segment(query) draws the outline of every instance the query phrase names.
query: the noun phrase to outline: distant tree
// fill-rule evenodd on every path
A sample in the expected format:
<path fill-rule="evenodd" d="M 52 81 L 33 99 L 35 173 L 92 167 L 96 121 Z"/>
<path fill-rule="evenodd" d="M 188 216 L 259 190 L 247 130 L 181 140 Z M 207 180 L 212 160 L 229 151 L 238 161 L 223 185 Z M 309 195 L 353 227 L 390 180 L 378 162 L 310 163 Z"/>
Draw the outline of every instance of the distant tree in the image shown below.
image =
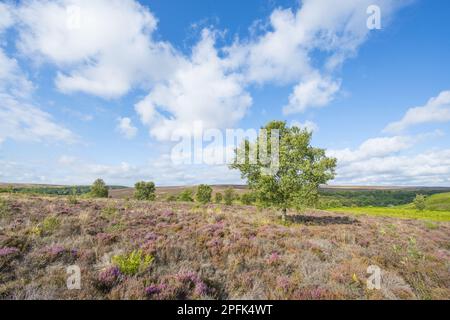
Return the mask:
<path fill-rule="evenodd" d="M 319 185 L 324 184 L 335 177 L 336 159 L 327 157 L 324 149 L 316 148 L 310 145 L 312 133 L 306 129 L 301 129 L 297 127 L 288 127 L 284 121 L 272 121 L 262 128 L 266 130 L 266 136 L 271 138 L 273 129 L 279 136 L 278 157 L 279 161 L 276 172 L 272 172 L 271 164 L 261 158 L 260 151 L 265 149 L 270 153 L 272 148 L 272 140 L 264 141 L 259 136 L 253 144 L 247 140 L 236 150 L 236 155 L 245 154 L 245 161 L 238 161 L 237 156 L 230 168 L 240 170 L 242 178 L 247 180 L 248 185 L 262 205 L 280 208 L 282 212 L 282 219 L 286 220 L 287 208 L 291 207 L 300 208 L 307 206 L 316 206 L 319 198 Z M 256 161 L 249 161 L 250 150 L 256 150 Z"/>
<path fill-rule="evenodd" d="M 196 195 L 196 200 L 201 203 L 205 204 L 211 202 L 212 188 L 208 185 L 202 184 L 198 186 L 198 187 Z"/>
<path fill-rule="evenodd" d="M 246 205 L 250 205 L 254 203 L 255 201 L 255 195 L 253 193 L 249 192 L 250 193 L 245 193 L 241 196 L 241 200 L 242 204 Z"/>
<path fill-rule="evenodd" d="M 231 188 L 227 188 L 224 192 L 224 200 L 226 205 L 232 205 L 235 198 L 235 194 L 233 189 Z"/>
<path fill-rule="evenodd" d="M 102 179 L 96 179 L 91 188 L 91 192 L 90 192 L 93 197 L 102 198 L 107 198 L 108 196 L 108 188 L 105 183 Z"/>
<path fill-rule="evenodd" d="M 155 190 L 156 192 L 155 184 L 152 182 L 148 182 L 143 181 L 135 183 L 135 187 L 134 198 L 138 200 L 144 200 L 151 201 L 155 200 Z"/>
<path fill-rule="evenodd" d="M 189 189 L 185 189 L 180 193 L 178 197 L 179 201 L 188 202 L 193 202 L 193 191 Z"/>
<path fill-rule="evenodd" d="M 425 210 L 426 206 L 426 197 L 424 195 L 420 194 L 417 194 L 413 202 L 417 210 L 421 211 Z"/>
<path fill-rule="evenodd" d="M 215 195 L 215 201 L 218 205 L 219 204 L 223 201 L 223 197 L 222 193 L 218 192 Z"/>
<path fill-rule="evenodd" d="M 176 195 L 172 194 L 170 195 L 168 195 L 166 199 L 167 202 L 173 202 L 177 201 L 177 199 Z"/>

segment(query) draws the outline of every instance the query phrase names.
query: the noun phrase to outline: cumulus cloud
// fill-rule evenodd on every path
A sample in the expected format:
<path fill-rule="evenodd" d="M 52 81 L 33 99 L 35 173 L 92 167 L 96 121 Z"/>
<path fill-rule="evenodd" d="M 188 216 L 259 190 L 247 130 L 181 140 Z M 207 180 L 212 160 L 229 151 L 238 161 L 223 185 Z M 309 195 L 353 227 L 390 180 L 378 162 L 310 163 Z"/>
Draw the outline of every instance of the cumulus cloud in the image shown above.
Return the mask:
<path fill-rule="evenodd" d="M 286 114 L 302 112 L 311 107 L 321 107 L 331 102 L 340 88 L 340 80 L 335 78 L 335 72 L 343 63 L 347 59 L 355 54 L 357 50 L 366 40 L 370 31 L 367 27 L 367 9 L 369 5 L 378 5 L 383 15 L 383 20 L 387 20 L 400 5 L 400 1 L 349 0 L 339 1 L 338 7 L 333 0 L 304 0 L 297 10 L 290 9 L 276 9 L 272 13 L 268 24 L 259 35 L 253 38 L 244 40 L 238 40 L 231 46 L 224 49 L 228 54 L 228 61 L 230 65 L 241 69 L 247 82 L 262 84 L 270 82 L 278 84 L 286 84 L 297 83 L 289 99 L 289 104 L 283 108 Z M 319 51 L 325 56 L 323 63 L 318 63 L 313 58 L 313 54 Z"/>
<path fill-rule="evenodd" d="M 128 139 L 130 139 L 136 136 L 137 132 L 137 128 L 134 126 L 133 125 L 131 119 L 127 117 L 123 117 L 125 118 L 119 118 L 118 121 L 117 130 Z"/>
<path fill-rule="evenodd" d="M 302 123 L 303 122 L 295 121 L 295 120 L 291 122 L 291 127 L 295 126 L 299 128 L 306 128 L 308 131 L 313 132 L 317 132 L 319 131 L 319 127 L 315 122 L 308 120 Z"/>
<path fill-rule="evenodd" d="M 283 109 L 284 114 L 290 114 L 302 112 L 309 108 L 316 107 L 323 107 L 333 100 L 335 95 L 340 87 L 340 81 L 335 81 L 328 79 L 321 78 L 319 75 L 296 85 L 293 92 L 289 98 L 289 103 Z"/>
<path fill-rule="evenodd" d="M 177 65 L 176 57 L 170 44 L 151 39 L 157 25 L 157 20 L 147 8 L 132 0 L 62 0 L 53 2 L 49 1 L 31 0 L 17 6 L 16 15 L 20 21 L 18 47 L 26 55 L 33 58 L 54 63 L 60 70 L 55 81 L 58 88 L 64 92 L 74 92 L 79 91 L 107 98 L 115 98 L 126 94 L 130 89 L 160 80 Z"/>
<path fill-rule="evenodd" d="M 443 135 L 438 131 L 415 136 L 405 136 L 381 137 L 369 139 L 362 143 L 358 148 L 354 149 L 329 150 L 326 154 L 337 158 L 338 162 L 337 175 L 334 183 L 356 184 L 389 185 L 426 185 L 428 186 L 449 185 L 450 179 L 450 161 L 448 157 L 450 154 L 450 150 L 446 149 L 440 150 L 430 150 L 419 153 L 414 153 L 413 148 L 422 142 Z"/>
<path fill-rule="evenodd" d="M 239 74 L 231 72 L 224 61 L 219 55 L 215 47 L 215 34 L 209 30 L 204 29 L 202 33 L 202 37 L 198 44 L 193 48 L 191 57 L 184 60 L 179 69 L 165 82 L 155 86 L 146 98 L 136 104 L 135 108 L 144 123 L 151 127 L 150 134 L 158 140 L 167 140 L 171 138 L 172 133 L 178 130 L 192 131 L 193 122 L 201 122 L 204 129 L 213 128 L 225 128 L 233 126 L 236 122 L 243 118 L 252 101 L 251 97 L 244 89 L 242 79 Z"/>
<path fill-rule="evenodd" d="M 0 47 L 0 50 L 0 133 L 0 143 L 8 139 L 19 141 L 30 141 L 39 142 L 52 140 L 57 141 L 72 142 L 76 141 L 76 137 L 71 131 L 56 123 L 51 115 L 30 103 L 33 86 L 22 71 L 19 66 L 16 60 L 7 56 Z"/>
<path fill-rule="evenodd" d="M 437 123 L 450 122 L 450 91 L 443 91 L 436 97 L 431 98 L 424 106 L 415 107 L 408 110 L 402 119 L 398 121 L 390 123 L 384 130 L 386 132 L 392 132 L 390 133 L 400 132 L 412 126 L 426 123 L 430 123 L 434 122 Z"/>

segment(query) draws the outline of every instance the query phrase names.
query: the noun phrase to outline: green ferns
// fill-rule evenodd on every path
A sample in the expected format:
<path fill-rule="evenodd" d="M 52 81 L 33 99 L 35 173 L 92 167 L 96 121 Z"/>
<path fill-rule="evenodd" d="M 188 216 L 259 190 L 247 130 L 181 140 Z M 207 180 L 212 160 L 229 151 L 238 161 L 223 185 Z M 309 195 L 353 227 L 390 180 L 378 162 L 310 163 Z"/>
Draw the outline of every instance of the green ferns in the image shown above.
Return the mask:
<path fill-rule="evenodd" d="M 119 269 L 123 274 L 131 276 L 137 274 L 138 272 L 146 270 L 150 266 L 154 259 L 152 255 L 143 254 L 142 250 L 133 250 L 130 254 L 126 255 L 117 255 L 112 258 L 112 263 L 119 268 Z"/>

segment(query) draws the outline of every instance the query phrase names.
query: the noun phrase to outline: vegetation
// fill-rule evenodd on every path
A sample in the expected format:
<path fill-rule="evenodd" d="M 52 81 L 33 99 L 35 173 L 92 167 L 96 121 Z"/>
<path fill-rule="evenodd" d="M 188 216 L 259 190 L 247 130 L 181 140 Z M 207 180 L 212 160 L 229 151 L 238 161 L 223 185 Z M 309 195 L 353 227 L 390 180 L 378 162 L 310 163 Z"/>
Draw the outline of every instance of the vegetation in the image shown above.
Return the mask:
<path fill-rule="evenodd" d="M 358 207 L 346 208 L 340 207 L 342 208 L 331 208 L 326 210 L 328 210 L 340 213 L 349 213 L 359 215 L 366 215 L 373 216 L 388 217 L 408 219 L 414 219 L 436 221 L 450 221 L 450 211 L 437 211 L 425 210 L 419 211 L 415 208 L 393 207 L 389 208 L 383 207 Z"/>
<path fill-rule="evenodd" d="M 155 200 L 155 190 L 156 192 L 155 184 L 152 182 L 148 182 L 140 181 L 142 182 L 137 182 L 135 185 L 135 189 L 134 198 L 138 200 L 144 200 L 151 201 Z"/>
<path fill-rule="evenodd" d="M 242 204 L 247 205 L 252 205 L 256 201 L 256 197 L 254 193 L 250 192 L 248 193 L 246 193 L 241 196 L 241 200 Z"/>
<path fill-rule="evenodd" d="M 425 201 L 425 208 L 426 210 L 439 211 L 450 211 L 450 193 L 439 193 L 441 194 L 436 194 L 429 196 L 426 197 L 424 203 Z M 405 206 L 403 207 L 405 208 L 413 208 L 414 204 L 409 204 Z"/>
<path fill-rule="evenodd" d="M 105 183 L 102 179 L 97 179 L 93 184 L 91 188 L 90 194 L 92 197 L 99 198 L 107 198 L 108 196 L 108 189 Z"/>
<path fill-rule="evenodd" d="M 235 198 L 235 193 L 233 189 L 231 188 L 227 188 L 224 192 L 224 201 L 226 205 L 232 205 Z"/>
<path fill-rule="evenodd" d="M 421 211 L 425 210 L 426 204 L 426 197 L 423 195 L 420 194 L 416 196 L 413 202 L 414 205 L 417 210 Z"/>
<path fill-rule="evenodd" d="M 223 197 L 222 193 L 218 192 L 215 195 L 215 203 L 218 204 L 222 203 L 223 199 Z"/>
<path fill-rule="evenodd" d="M 301 129 L 297 127 L 288 127 L 285 122 L 274 121 L 267 124 L 264 128 L 267 133 L 267 137 L 271 137 L 272 131 L 277 130 L 279 137 L 279 165 L 272 173 L 271 162 L 265 160 L 260 151 L 267 147 L 268 153 L 272 152 L 272 141 L 259 136 L 254 146 L 248 139 L 236 152 L 236 161 L 229 167 L 239 170 L 243 179 L 247 179 L 247 184 L 254 193 L 261 204 L 268 206 L 274 206 L 281 209 L 283 220 L 285 220 L 288 208 L 314 207 L 318 204 L 319 196 L 319 184 L 325 184 L 335 176 L 336 159 L 326 157 L 325 150 L 310 146 L 312 133 L 306 129 Z M 253 164 L 249 156 L 252 148 L 256 153 L 257 161 Z M 245 154 L 245 162 L 238 158 L 239 154 Z"/>
<path fill-rule="evenodd" d="M 204 204 L 211 202 L 212 190 L 213 189 L 209 186 L 204 184 L 202 184 L 198 186 L 196 196 L 196 200 L 201 203 Z"/>
<path fill-rule="evenodd" d="M 185 189 L 180 193 L 178 197 L 179 201 L 186 202 L 193 202 L 193 191 L 190 189 Z"/>
<path fill-rule="evenodd" d="M 117 255 L 112 258 L 112 263 L 119 268 L 120 272 L 126 275 L 132 276 L 136 274 L 141 271 L 145 271 L 150 265 L 153 262 L 154 258 L 153 256 L 146 254 L 141 250 L 133 250 L 130 254 L 126 255 Z"/>
<path fill-rule="evenodd" d="M 437 197 L 439 192 L 441 192 L 439 189 L 435 190 L 430 189 L 416 190 L 349 190 L 329 189 L 325 188 L 320 190 L 320 196 L 319 207 L 325 209 L 335 207 L 369 207 L 367 206 L 382 207 L 405 205 L 412 203 L 417 194 L 418 191 L 427 197 L 427 203 L 430 199 L 430 196 L 436 194 Z M 449 203 L 447 210 L 450 209 L 450 197 L 448 197 Z M 442 203 L 442 200 L 437 202 Z"/>
<path fill-rule="evenodd" d="M 450 299 L 450 280 L 448 274 L 450 222 L 409 220 L 362 215 L 352 216 L 331 212 L 313 211 L 303 215 L 292 214 L 288 224 L 280 223 L 277 210 L 236 205 L 230 206 L 218 206 L 212 211 L 192 203 L 129 201 L 118 199 L 79 199 L 79 205 L 69 205 L 66 198 L 50 197 L 32 197 L 4 194 L 0 196 L 14 214 L 2 218 L 0 236 L 0 299 L 227 299 L 370 299 Z M 78 265 L 82 271 L 82 290 L 66 290 L 66 269 L 67 265 Z M 370 275 L 366 272 L 369 265 L 378 265 L 382 271 L 382 290 L 367 290 L 366 281 Z M 46 222 L 52 231 L 33 234 L 33 226 L 42 225 L 47 216 L 55 218 L 59 223 Z M 113 208 L 127 219 L 104 219 L 101 212 L 108 212 Z M 421 212 L 411 208 L 410 214 L 425 215 L 427 210 Z"/>

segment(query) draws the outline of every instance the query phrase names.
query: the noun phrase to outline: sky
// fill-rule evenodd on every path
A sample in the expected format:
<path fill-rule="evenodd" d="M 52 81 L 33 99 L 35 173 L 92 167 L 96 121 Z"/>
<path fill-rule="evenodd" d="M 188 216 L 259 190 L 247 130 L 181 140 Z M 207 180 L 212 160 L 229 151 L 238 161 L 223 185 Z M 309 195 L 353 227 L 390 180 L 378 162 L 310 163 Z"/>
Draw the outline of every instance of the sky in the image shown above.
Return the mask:
<path fill-rule="evenodd" d="M 10 1 L 0 0 L 0 182 L 67 184 L 89 184 L 98 177 L 110 184 L 130 186 L 141 180 L 155 181 L 157 185 L 175 185 L 243 183 L 238 172 L 229 170 L 226 163 L 209 163 L 206 156 L 196 164 L 190 159 L 181 161 L 174 151 L 180 143 L 177 132 L 193 132 L 192 139 L 196 138 L 195 125 L 200 124 L 205 131 L 225 132 L 233 129 L 256 130 L 271 120 L 285 120 L 288 125 L 304 127 L 313 132 L 312 145 L 327 149 L 327 154 L 338 159 L 336 179 L 330 184 L 360 185 L 450 186 L 450 18 L 450 2 L 443 0 L 340 0 L 282 0 L 215 1 L 211 0 L 108 0 Z M 204 139 L 201 144 L 205 151 L 218 147 Z M 220 149 L 230 150 L 231 142 L 225 138 Z M 200 146 L 193 144 L 192 153 Z"/>

